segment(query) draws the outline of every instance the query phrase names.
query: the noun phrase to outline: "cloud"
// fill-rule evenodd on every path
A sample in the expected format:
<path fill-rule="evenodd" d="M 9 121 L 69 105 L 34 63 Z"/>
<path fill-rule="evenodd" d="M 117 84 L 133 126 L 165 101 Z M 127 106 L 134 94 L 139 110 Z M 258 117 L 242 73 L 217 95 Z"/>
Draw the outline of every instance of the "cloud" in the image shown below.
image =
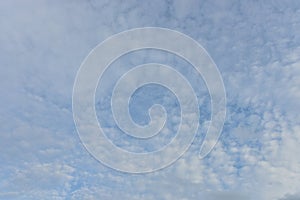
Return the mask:
<path fill-rule="evenodd" d="M 179 1 L 129 1 L 125 4 L 120 1 L 57 2 L 53 1 L 15 1 L 0 1 L 0 92 L 1 96 L 0 101 L 0 199 L 16 199 L 20 198 L 33 199 L 117 199 L 121 197 L 125 199 L 263 199 L 299 199 L 297 193 L 300 187 L 299 139 L 300 32 L 298 27 L 300 16 L 298 1 L 242 2 L 196 1 Z M 71 98 L 74 79 L 80 64 L 93 47 L 110 35 L 131 28 L 144 26 L 161 26 L 184 32 L 199 41 L 208 51 L 219 68 L 225 83 L 228 105 L 226 123 L 219 143 L 209 156 L 202 160 L 197 157 L 200 145 L 209 119 L 210 105 L 205 86 L 184 61 L 174 59 L 170 55 L 151 52 L 147 54 L 134 54 L 135 58 L 121 59 L 120 64 L 134 64 L 145 61 L 162 61 L 175 65 L 197 88 L 200 101 L 201 129 L 189 151 L 173 165 L 165 169 L 151 174 L 139 175 L 124 174 L 110 169 L 93 159 L 81 144 L 76 132 L 72 117 Z M 145 146 L 133 147 L 127 137 L 118 137 L 117 130 L 112 127 L 113 123 L 107 123 L 107 129 L 111 134 L 114 141 L 131 149 L 144 150 Z M 167 111 L 177 113 L 171 97 L 167 95 L 164 100 L 157 97 L 153 101 L 167 102 Z M 137 108 L 143 111 L 145 98 L 137 99 L 148 91 L 144 90 L 134 97 L 136 102 L 141 103 Z M 117 71 L 110 73 L 107 80 L 115 80 L 126 68 L 120 67 Z M 175 116 L 165 131 L 172 133 L 178 120 Z M 154 143 L 152 147 L 158 147 L 170 138 L 162 135 L 163 142 Z M 103 117 L 109 122 L 108 110 Z"/>
<path fill-rule="evenodd" d="M 211 193 L 207 193 L 204 198 L 208 200 L 222 200 L 220 199 L 225 200 L 246 200 L 250 198 L 245 195 L 246 194 L 241 194 L 237 192 L 209 192 Z"/>
<path fill-rule="evenodd" d="M 287 194 L 289 195 L 285 195 L 282 199 L 281 197 L 280 200 L 299 200 L 300 199 L 300 195 L 299 194 L 295 194 L 291 195 Z"/>

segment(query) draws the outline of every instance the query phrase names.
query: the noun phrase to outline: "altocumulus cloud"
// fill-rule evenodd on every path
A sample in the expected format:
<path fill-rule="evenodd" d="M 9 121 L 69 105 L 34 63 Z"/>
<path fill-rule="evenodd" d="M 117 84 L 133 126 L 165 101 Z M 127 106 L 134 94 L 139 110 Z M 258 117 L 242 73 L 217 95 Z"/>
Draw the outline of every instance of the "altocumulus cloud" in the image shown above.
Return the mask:
<path fill-rule="evenodd" d="M 300 135 L 299 99 L 300 95 L 300 3 L 290 0 L 284 2 L 279 0 L 250 2 L 230 1 L 129 1 L 125 3 L 120 1 L 29 1 L 13 0 L 0 2 L 0 104 L 0 199 L 121 199 L 202 199 L 269 199 L 292 200 L 299 199 L 300 179 Z M 205 89 L 199 89 L 198 94 L 202 117 L 201 130 L 196 140 L 186 154 L 173 165 L 163 170 L 143 175 L 133 175 L 121 173 L 108 168 L 91 158 L 79 141 L 72 118 L 71 102 L 72 88 L 76 73 L 82 61 L 93 47 L 110 35 L 132 28 L 146 26 L 158 26 L 178 30 L 194 38 L 206 48 L 218 66 L 223 78 L 227 92 L 228 112 L 222 136 L 214 151 L 202 161 L 197 158 L 200 142 L 209 121 L 209 98 Z M 191 84 L 203 87 L 200 80 L 194 78 L 187 65 L 163 56 L 152 56 L 153 60 L 179 64 L 178 68 L 185 72 L 185 76 L 190 76 Z M 105 125 L 111 132 L 111 139 L 124 147 L 133 148 L 130 143 L 117 134 L 109 118 Z M 174 100 L 172 96 L 165 95 L 151 100 L 165 103 L 167 109 L 176 114 L 176 105 L 169 102 Z M 176 126 L 177 117 L 175 116 L 165 130 L 166 134 L 172 133 Z M 117 71 L 109 74 L 112 78 Z M 136 61 L 126 60 L 130 64 Z"/>

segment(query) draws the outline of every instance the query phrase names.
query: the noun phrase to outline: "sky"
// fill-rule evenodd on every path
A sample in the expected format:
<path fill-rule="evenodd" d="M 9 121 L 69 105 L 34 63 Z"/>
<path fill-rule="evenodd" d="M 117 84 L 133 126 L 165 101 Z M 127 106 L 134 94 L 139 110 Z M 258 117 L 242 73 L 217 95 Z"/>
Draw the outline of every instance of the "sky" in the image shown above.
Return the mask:
<path fill-rule="evenodd" d="M 300 114 L 300 5 L 297 0 L 243 1 L 194 0 L 112 1 L 97 0 L 81 1 L 77 0 L 71 1 L 25 1 L 0 1 L 0 141 L 0 199 L 141 199 L 150 200 L 154 199 L 259 200 L 300 200 Z M 110 101 L 113 86 L 123 73 L 135 66 L 151 62 L 163 63 L 172 66 L 186 77 L 195 91 L 199 102 L 200 115 L 198 132 L 191 146 L 178 160 L 168 167 L 147 174 L 134 174 L 117 171 L 101 163 L 88 152 L 80 139 L 73 119 L 72 100 L 72 93 L 76 75 L 82 63 L 93 48 L 110 36 L 130 29 L 143 27 L 161 27 L 181 32 L 192 38 L 204 47 L 220 71 L 226 91 L 226 117 L 221 136 L 211 153 L 203 159 L 199 159 L 198 155 L 211 115 L 211 105 L 208 90 L 201 76 L 197 76 L 193 67 L 177 56 L 157 50 L 141 50 L 123 56 L 116 60 L 105 73 L 105 77 L 98 85 L 95 98 L 95 105 L 97 117 L 107 133 L 107 137 L 116 145 L 129 151 L 138 152 L 150 152 L 162 147 L 170 141 L 175 134 L 180 113 L 179 101 L 174 94 L 164 87 L 153 84 L 139 88 L 133 95 L 129 104 L 129 111 L 133 120 L 140 125 L 147 125 L 149 118 L 147 111 L 153 104 L 161 104 L 169 117 L 161 134 L 149 141 L 133 139 L 122 133 L 113 118 Z M 111 159 L 121 159 L 115 155 Z"/>

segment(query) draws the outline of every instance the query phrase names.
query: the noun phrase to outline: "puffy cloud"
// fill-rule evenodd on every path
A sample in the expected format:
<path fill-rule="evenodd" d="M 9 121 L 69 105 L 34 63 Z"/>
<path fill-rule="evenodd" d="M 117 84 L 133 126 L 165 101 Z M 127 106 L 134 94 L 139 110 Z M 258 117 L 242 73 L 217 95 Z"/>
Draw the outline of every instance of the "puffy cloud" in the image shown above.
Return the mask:
<path fill-rule="evenodd" d="M 257 2 L 184 1 L 130 1 L 126 3 L 105 1 L 72 2 L 38 1 L 0 1 L 0 40 L 1 44 L 0 51 L 0 124 L 0 198 L 7 199 L 25 198 L 30 199 L 119 199 L 189 199 L 275 199 L 290 200 L 299 199 L 300 177 L 299 142 L 299 117 L 300 53 L 299 4 L 295 1 L 284 2 L 275 0 L 267 3 Z M 204 86 L 187 64 L 166 54 L 135 54 L 136 59 L 122 60 L 119 64 L 141 64 L 140 61 L 164 61 L 174 65 L 191 81 L 192 85 L 198 85 L 197 94 L 200 100 L 201 122 L 200 131 L 188 152 L 173 165 L 167 168 L 151 174 L 135 175 L 120 173 L 106 167 L 92 158 L 85 150 L 76 133 L 72 117 L 71 102 L 72 89 L 77 69 L 84 58 L 92 48 L 111 34 L 139 26 L 163 26 L 184 32 L 199 41 L 209 52 L 221 71 L 227 91 L 228 103 L 227 118 L 223 133 L 218 144 L 208 157 L 202 160 L 197 159 L 199 148 L 209 121 L 209 100 Z M 134 150 L 145 150 L 145 146 L 133 146 L 128 138 L 119 136 L 108 114 L 108 107 L 103 106 L 107 128 L 113 141 Z M 158 147 L 165 142 L 176 128 L 178 118 L 176 114 L 165 129 L 166 134 L 155 141 L 151 147 Z M 152 99 L 165 103 L 168 111 L 177 114 L 171 96 L 165 95 L 163 99 Z M 147 121 L 145 115 L 136 113 L 145 107 L 140 103 L 138 110 L 132 110 L 140 121 Z M 108 80 L 114 80 L 126 67 L 109 74 Z M 148 96 L 139 101 L 139 95 L 144 96 L 142 92 L 134 97 L 138 103 L 149 100 Z"/>

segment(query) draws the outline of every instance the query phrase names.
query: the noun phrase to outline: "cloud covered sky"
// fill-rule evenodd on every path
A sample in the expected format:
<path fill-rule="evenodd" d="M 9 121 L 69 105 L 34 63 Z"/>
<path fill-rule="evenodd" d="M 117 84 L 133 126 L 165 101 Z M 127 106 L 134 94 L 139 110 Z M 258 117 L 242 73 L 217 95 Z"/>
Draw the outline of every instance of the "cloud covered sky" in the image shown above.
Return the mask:
<path fill-rule="evenodd" d="M 0 199 L 177 199 L 203 199 L 214 200 L 225 199 L 294 200 L 299 199 L 300 181 L 300 112 L 300 3 L 296 0 L 247 1 L 207 1 L 197 0 L 159 1 L 94 1 L 22 1 L 13 0 L 0 2 L 0 125 Z M 197 156 L 201 139 L 201 134 L 182 158 L 169 167 L 149 174 L 135 175 L 118 172 L 103 165 L 92 157 L 85 149 L 77 135 L 72 115 L 72 90 L 76 74 L 82 61 L 95 46 L 111 35 L 131 28 L 157 26 L 173 29 L 186 34 L 198 41 L 209 53 L 218 67 L 223 78 L 227 94 L 227 115 L 222 135 L 218 144 L 208 157 L 200 161 Z M 209 99 L 203 81 L 196 77 L 184 62 L 166 54 L 149 51 L 127 58 L 113 64 L 126 66 L 151 61 L 161 61 L 178 66 L 197 89 L 202 115 L 200 129 L 205 129 L 205 125 L 209 118 Z M 137 111 L 147 107 L 150 102 L 160 102 L 166 106 L 166 110 L 177 116 L 178 110 L 174 97 L 162 88 L 149 87 L 137 92 L 132 102 L 133 119 L 142 124 L 147 122 L 147 115 Z M 111 123 L 111 117 L 107 110 L 107 99 L 102 95 L 110 91 L 111 85 L 105 85 L 103 91 L 97 91 L 97 108 L 106 114 L 98 117 L 110 133 L 110 139 L 122 147 L 133 150 L 147 150 L 163 145 L 167 137 L 162 136 L 153 143 L 145 143 L 141 145 L 120 134 Z M 167 121 L 166 135 L 172 134 L 177 118 Z M 114 70 L 106 72 L 114 79 L 119 76 L 119 71 Z M 149 90 L 156 94 L 163 94 L 163 98 L 158 95 L 150 96 Z M 131 142 L 137 143 L 133 149 Z"/>

